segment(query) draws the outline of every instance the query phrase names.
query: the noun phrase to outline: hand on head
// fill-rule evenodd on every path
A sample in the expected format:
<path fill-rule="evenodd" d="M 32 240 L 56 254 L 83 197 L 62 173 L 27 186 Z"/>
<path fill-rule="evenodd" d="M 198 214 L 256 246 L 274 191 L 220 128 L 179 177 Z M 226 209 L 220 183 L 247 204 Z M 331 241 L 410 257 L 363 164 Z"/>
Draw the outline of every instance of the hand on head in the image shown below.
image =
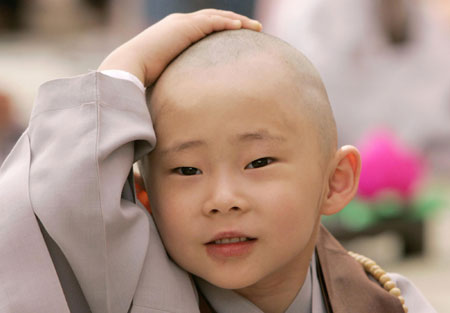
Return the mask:
<path fill-rule="evenodd" d="M 263 28 L 259 22 L 233 12 L 213 9 L 206 9 L 195 12 L 186 14 L 173 14 L 168 16 L 136 36 L 113 51 L 100 65 L 99 70 L 106 70 L 110 69 L 123 70 L 132 73 L 143 82 L 144 86 L 148 86 L 154 82 L 166 67 L 176 56 L 193 43 L 215 31 L 230 30 L 245 28 L 257 31 L 259 31 Z"/>

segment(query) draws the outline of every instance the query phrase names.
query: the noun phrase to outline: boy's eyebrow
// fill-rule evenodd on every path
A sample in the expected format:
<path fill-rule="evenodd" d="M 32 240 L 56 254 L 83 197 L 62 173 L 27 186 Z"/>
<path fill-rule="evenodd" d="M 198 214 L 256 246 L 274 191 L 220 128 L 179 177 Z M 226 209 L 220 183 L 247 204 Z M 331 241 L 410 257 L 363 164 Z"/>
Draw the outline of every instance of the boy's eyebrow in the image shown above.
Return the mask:
<path fill-rule="evenodd" d="M 260 130 L 255 132 L 249 132 L 237 135 L 237 141 L 241 142 L 245 142 L 259 140 L 282 141 L 286 141 L 285 137 L 274 135 L 270 133 L 266 130 Z M 206 145 L 206 141 L 200 140 L 190 140 L 181 142 L 162 150 L 160 154 L 168 154 L 178 152 L 192 148 Z"/>
<path fill-rule="evenodd" d="M 168 154 L 176 152 L 179 152 L 187 149 L 204 145 L 206 145 L 206 142 L 202 140 L 188 140 L 190 141 L 186 141 L 179 143 L 178 143 L 161 151 L 161 154 Z"/>
<path fill-rule="evenodd" d="M 272 134 L 266 130 L 258 130 L 260 131 L 244 133 L 237 136 L 238 141 L 246 141 L 261 140 L 280 141 L 284 141 L 287 139 L 284 137 Z"/>

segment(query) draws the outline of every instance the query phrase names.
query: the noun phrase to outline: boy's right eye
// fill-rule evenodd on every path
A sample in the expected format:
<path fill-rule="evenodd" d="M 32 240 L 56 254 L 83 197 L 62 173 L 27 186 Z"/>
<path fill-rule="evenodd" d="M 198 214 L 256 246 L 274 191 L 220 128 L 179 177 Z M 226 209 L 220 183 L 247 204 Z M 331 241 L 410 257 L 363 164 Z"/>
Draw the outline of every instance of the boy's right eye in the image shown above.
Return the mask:
<path fill-rule="evenodd" d="M 178 167 L 173 170 L 175 173 L 186 176 L 197 175 L 198 175 L 202 174 L 201 170 L 198 169 L 194 167 Z"/>

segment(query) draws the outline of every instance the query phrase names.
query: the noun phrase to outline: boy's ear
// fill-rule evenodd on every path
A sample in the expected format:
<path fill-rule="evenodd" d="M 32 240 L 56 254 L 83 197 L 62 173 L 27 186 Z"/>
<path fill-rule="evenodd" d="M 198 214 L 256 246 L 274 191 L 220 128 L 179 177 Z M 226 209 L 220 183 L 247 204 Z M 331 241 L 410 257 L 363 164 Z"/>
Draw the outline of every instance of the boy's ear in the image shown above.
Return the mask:
<path fill-rule="evenodd" d="M 328 182 L 328 192 L 322 204 L 321 210 L 321 214 L 328 215 L 335 214 L 345 207 L 353 198 L 357 192 L 361 167 L 361 163 L 359 151 L 354 146 L 344 146 L 336 152 L 333 160 Z"/>

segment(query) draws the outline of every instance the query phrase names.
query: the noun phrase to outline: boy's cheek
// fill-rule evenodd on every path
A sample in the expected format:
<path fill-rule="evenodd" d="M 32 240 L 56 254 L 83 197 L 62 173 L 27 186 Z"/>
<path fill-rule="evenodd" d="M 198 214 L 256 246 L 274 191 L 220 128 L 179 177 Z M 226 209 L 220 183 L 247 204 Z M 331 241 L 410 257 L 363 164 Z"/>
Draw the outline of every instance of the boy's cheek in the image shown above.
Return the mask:
<path fill-rule="evenodd" d="M 182 215 L 178 210 L 180 207 L 172 196 L 170 191 L 165 190 L 157 189 L 155 191 L 149 198 L 152 209 L 152 213 L 156 223 L 158 227 L 162 226 L 166 227 L 170 227 L 172 224 L 175 228 L 178 220 L 182 219 Z"/>
<path fill-rule="evenodd" d="M 156 205 L 152 207 L 152 215 L 159 233 L 163 241 L 165 246 L 170 246 L 173 241 L 174 240 L 170 239 L 176 235 L 174 231 L 180 228 L 180 225 L 176 225 L 179 223 L 179 219 L 175 214 L 171 214 L 169 209 Z"/>

